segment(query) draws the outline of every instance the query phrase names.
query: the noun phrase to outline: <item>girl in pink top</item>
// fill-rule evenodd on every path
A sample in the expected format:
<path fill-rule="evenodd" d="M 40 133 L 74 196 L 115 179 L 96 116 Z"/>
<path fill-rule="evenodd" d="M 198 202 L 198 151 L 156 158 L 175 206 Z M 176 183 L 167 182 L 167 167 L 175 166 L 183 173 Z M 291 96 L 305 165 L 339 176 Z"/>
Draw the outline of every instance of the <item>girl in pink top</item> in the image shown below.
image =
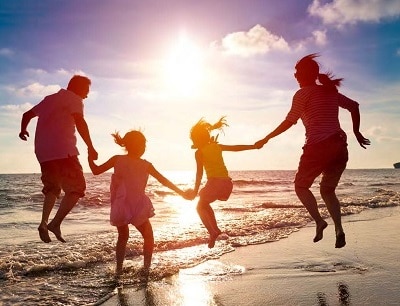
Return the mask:
<path fill-rule="evenodd" d="M 114 172 L 112 175 L 110 188 L 111 194 L 111 200 L 110 223 L 118 229 L 118 237 L 116 249 L 116 277 L 121 276 L 127 243 L 129 236 L 129 224 L 134 225 L 144 238 L 143 252 L 144 258 L 144 271 L 147 276 L 149 271 L 154 247 L 154 240 L 152 226 L 148 218 L 154 217 L 154 208 L 149 198 L 145 193 L 145 189 L 149 175 L 153 176 L 156 179 L 163 185 L 171 189 L 183 197 L 185 197 L 185 192 L 183 191 L 158 172 L 151 163 L 141 158 L 145 151 L 146 145 L 146 140 L 143 134 L 138 131 L 130 131 L 122 138 L 118 132 L 112 135 L 116 143 L 127 150 L 127 155 L 115 155 L 101 165 L 96 165 L 93 160 L 89 158 L 89 165 L 94 175 L 100 174 L 114 167 Z"/>

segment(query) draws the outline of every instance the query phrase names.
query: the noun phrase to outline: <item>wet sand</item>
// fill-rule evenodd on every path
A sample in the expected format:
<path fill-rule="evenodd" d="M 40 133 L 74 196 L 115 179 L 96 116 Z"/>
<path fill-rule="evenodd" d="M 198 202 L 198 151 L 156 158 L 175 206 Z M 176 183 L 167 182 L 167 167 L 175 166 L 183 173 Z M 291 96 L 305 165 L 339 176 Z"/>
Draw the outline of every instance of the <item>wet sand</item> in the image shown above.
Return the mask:
<path fill-rule="evenodd" d="M 322 240 L 317 243 L 312 242 L 315 232 L 313 223 L 286 238 L 276 242 L 237 248 L 234 252 L 226 254 L 215 260 L 211 260 L 190 269 L 183 269 L 179 273 L 161 281 L 151 282 L 144 288 L 121 287 L 97 303 L 104 306 L 117 305 L 194 305 L 203 306 L 216 305 L 221 306 L 258 305 L 399 305 L 400 301 L 400 225 L 400 207 L 367 210 L 359 214 L 343 217 L 344 228 L 346 233 L 347 245 L 341 249 L 335 249 L 334 225 L 329 221 Z"/>

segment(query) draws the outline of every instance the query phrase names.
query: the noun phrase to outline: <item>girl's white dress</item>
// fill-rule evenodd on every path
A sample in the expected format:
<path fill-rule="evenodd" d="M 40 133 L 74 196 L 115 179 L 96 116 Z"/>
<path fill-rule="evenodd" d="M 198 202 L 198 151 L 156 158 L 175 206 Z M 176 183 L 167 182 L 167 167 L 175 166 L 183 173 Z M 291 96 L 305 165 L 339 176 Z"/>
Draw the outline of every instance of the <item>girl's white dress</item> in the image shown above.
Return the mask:
<path fill-rule="evenodd" d="M 114 174 L 112 174 L 110 187 L 111 197 L 110 224 L 115 226 L 119 226 L 131 224 L 135 226 L 139 226 L 147 220 L 155 215 L 153 206 L 150 199 L 145 193 L 145 188 L 147 184 L 149 174 L 148 170 L 151 165 L 148 161 L 141 159 L 132 159 L 126 155 L 120 155 L 122 156 L 117 156 L 114 167 Z"/>

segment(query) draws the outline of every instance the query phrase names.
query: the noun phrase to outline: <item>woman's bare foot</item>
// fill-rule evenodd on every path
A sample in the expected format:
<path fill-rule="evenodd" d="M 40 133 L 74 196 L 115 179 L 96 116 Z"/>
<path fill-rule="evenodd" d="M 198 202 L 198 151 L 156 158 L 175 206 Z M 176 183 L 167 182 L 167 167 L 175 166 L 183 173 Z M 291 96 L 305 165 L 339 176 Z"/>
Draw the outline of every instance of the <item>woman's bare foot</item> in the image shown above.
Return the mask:
<path fill-rule="evenodd" d="M 316 229 L 316 234 L 313 240 L 314 243 L 319 241 L 323 239 L 323 231 L 328 225 L 326 221 L 323 220 L 318 223 L 317 222 Z"/>
<path fill-rule="evenodd" d="M 218 237 L 221 233 L 221 232 L 219 229 L 218 231 L 213 233 L 214 234 L 210 234 L 208 245 L 208 248 L 213 248 L 215 245 L 215 243 Z"/>
<path fill-rule="evenodd" d="M 54 227 L 53 227 L 51 221 L 46 228 L 50 231 L 56 236 L 57 240 L 58 240 L 64 243 L 66 242 L 62 236 L 60 228 L 60 226 Z"/>
<path fill-rule="evenodd" d="M 51 242 L 51 240 L 48 233 L 48 228 L 46 226 L 40 225 L 38 228 L 40 238 L 43 242 L 47 243 Z"/>
<path fill-rule="evenodd" d="M 336 239 L 335 248 L 341 248 L 345 246 L 346 245 L 345 234 L 342 232 L 336 235 Z"/>

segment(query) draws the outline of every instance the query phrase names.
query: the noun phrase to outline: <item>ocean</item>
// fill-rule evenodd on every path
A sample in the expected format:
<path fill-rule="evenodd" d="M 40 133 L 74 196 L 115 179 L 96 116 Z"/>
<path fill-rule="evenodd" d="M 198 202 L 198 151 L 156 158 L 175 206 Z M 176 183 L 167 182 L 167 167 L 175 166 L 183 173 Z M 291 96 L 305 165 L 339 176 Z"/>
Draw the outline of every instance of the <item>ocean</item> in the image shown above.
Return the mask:
<path fill-rule="evenodd" d="M 110 196 L 109 192 L 110 172 L 97 176 L 86 174 L 87 184 L 87 193 L 62 223 L 62 231 L 67 243 L 61 243 L 51 235 L 53 242 L 46 244 L 40 241 L 37 229 L 41 217 L 42 199 L 40 174 L 0 174 L 0 305 L 86 305 L 95 304 L 116 289 L 114 280 L 116 228 L 109 224 Z M 225 202 L 218 201 L 212 204 L 219 226 L 223 232 L 214 249 L 207 248 L 208 235 L 196 212 L 196 201 L 186 201 L 150 177 L 147 191 L 155 208 L 156 216 L 151 219 L 155 237 L 155 250 L 149 280 L 161 280 L 176 273 L 181 269 L 191 267 L 210 259 L 215 259 L 240 247 L 253 244 L 273 243 L 310 224 L 312 220 L 295 195 L 293 185 L 294 171 L 230 171 L 234 186 L 231 198 Z M 379 169 L 357 170 L 346 169 L 336 191 L 341 202 L 343 215 L 357 214 L 364 210 L 400 206 L 400 171 L 395 169 Z M 124 266 L 123 284 L 129 286 L 141 286 L 139 272 L 142 265 L 142 237 L 132 225 Z M 195 176 L 193 172 L 170 171 L 162 173 L 182 189 L 192 188 Z M 318 200 L 322 215 L 328 219 L 328 213 L 319 195 L 317 180 L 312 189 Z M 217 271 L 221 274 L 235 273 L 235 271 Z"/>

